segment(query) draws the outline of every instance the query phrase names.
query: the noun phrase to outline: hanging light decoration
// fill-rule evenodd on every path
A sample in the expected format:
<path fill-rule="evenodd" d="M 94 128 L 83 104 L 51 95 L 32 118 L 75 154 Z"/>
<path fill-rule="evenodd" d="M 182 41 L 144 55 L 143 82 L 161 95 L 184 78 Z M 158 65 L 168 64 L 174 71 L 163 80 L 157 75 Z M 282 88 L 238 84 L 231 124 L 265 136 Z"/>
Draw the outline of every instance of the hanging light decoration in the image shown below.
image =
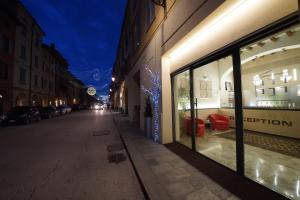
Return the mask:
<path fill-rule="evenodd" d="M 255 75 L 253 78 L 253 83 L 255 86 L 259 86 L 262 85 L 262 79 L 258 76 L 260 75 Z"/>
<path fill-rule="evenodd" d="M 153 138 L 155 142 L 159 142 L 160 136 L 160 126 L 159 105 L 161 90 L 160 74 L 157 72 L 152 72 L 146 65 L 145 69 L 148 73 L 150 77 L 151 86 L 150 88 L 146 88 L 143 86 L 141 87 L 143 91 L 149 95 L 151 100 L 153 104 L 153 128 Z"/>
<path fill-rule="evenodd" d="M 282 76 L 280 78 L 281 81 L 285 83 L 286 83 L 292 79 L 293 77 L 289 75 L 288 70 L 289 69 L 284 69 L 282 72 Z"/>

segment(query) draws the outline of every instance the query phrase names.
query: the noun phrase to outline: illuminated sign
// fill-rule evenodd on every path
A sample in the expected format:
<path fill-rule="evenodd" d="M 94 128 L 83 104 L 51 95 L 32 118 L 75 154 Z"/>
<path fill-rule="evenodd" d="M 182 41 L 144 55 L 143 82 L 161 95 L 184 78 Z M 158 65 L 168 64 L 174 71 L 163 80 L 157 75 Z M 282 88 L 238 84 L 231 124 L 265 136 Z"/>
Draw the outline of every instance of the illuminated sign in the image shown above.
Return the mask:
<path fill-rule="evenodd" d="M 245 122 L 252 122 L 257 123 L 268 124 L 280 126 L 285 126 L 292 127 L 292 121 L 278 120 L 272 119 L 256 118 L 248 117 L 244 117 L 243 120 Z M 229 116 L 230 121 L 231 120 L 235 120 L 235 117 L 233 116 Z"/>

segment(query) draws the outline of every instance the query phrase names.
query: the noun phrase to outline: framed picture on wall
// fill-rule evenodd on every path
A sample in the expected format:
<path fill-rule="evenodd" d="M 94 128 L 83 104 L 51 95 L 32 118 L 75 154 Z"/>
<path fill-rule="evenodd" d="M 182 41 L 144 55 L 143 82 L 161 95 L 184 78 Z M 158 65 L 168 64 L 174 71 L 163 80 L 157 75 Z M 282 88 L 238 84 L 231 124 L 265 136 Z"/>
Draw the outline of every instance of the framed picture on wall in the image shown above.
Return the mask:
<path fill-rule="evenodd" d="M 225 81 L 225 90 L 228 91 L 233 91 L 232 85 L 231 82 L 227 81 Z"/>
<path fill-rule="evenodd" d="M 275 96 L 275 88 L 268 88 L 267 93 L 268 96 Z"/>

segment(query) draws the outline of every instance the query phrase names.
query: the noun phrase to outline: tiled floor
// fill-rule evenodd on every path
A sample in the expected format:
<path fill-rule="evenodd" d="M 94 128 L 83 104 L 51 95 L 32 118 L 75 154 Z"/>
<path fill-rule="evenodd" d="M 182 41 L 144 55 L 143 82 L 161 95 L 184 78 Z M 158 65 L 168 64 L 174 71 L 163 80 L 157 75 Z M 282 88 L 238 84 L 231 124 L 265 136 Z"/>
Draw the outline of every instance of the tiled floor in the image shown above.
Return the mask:
<path fill-rule="evenodd" d="M 264 149 L 248 145 L 245 145 L 245 175 L 251 179 L 259 183 L 292 199 L 300 199 L 300 159 L 295 157 L 290 156 Z M 205 136 L 196 138 L 196 148 L 198 152 L 234 170 L 236 169 L 236 156 L 235 141 L 217 136 L 218 132 L 214 131 L 214 132 L 207 130 Z M 181 142 L 187 146 L 190 146 L 190 138 L 186 135 L 182 135 Z"/>

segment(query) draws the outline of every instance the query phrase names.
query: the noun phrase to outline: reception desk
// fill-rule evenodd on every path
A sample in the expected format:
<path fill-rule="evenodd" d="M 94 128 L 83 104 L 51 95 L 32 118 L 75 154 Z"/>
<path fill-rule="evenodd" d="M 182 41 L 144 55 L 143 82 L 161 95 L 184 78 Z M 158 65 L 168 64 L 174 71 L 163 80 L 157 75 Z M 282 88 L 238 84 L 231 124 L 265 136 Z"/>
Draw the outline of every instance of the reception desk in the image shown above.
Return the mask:
<path fill-rule="evenodd" d="M 289 137 L 300 139 L 300 110 L 278 109 L 251 108 L 244 108 L 243 113 L 244 129 L 254 131 L 271 134 Z M 220 108 L 218 113 L 229 116 L 230 122 L 230 126 L 235 128 L 235 112 L 233 108 Z"/>

